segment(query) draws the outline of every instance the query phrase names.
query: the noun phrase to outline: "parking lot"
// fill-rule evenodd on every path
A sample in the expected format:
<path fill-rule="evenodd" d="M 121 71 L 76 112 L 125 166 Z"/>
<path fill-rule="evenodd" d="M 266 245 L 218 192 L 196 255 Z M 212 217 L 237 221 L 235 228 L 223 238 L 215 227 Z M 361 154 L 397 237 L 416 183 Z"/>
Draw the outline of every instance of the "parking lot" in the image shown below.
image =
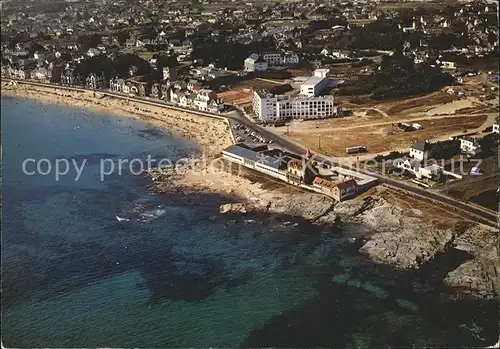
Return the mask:
<path fill-rule="evenodd" d="M 273 141 L 266 138 L 259 133 L 237 122 L 231 122 L 232 129 L 236 142 L 258 143 L 269 144 L 273 143 Z"/>

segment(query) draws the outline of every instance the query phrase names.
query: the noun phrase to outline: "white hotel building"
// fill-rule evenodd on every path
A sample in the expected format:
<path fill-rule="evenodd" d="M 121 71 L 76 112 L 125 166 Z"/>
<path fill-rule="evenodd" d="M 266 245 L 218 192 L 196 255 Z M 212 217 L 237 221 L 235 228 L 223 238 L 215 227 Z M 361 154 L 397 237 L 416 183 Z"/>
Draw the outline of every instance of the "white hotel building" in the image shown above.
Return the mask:
<path fill-rule="evenodd" d="M 253 108 L 254 112 L 262 122 L 274 122 L 292 119 L 312 119 L 325 118 L 333 116 L 339 116 L 342 108 L 334 103 L 333 95 L 319 96 L 317 95 L 328 86 L 329 80 L 325 77 L 329 70 L 321 69 L 317 69 L 313 77 L 309 78 L 301 87 L 301 92 L 299 96 L 295 97 L 284 95 L 274 95 L 264 90 L 255 90 L 253 93 Z"/>

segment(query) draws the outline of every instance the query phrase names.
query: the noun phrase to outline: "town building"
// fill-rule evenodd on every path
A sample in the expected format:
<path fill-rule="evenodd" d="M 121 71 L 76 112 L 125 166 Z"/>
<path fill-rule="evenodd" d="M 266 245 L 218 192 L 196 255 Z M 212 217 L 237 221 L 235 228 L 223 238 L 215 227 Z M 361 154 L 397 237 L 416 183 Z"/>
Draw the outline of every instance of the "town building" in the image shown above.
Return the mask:
<path fill-rule="evenodd" d="M 162 71 L 162 75 L 163 81 L 169 81 L 176 80 L 177 78 L 177 70 L 176 68 L 164 67 Z"/>
<path fill-rule="evenodd" d="M 311 77 L 304 82 L 300 87 L 300 94 L 307 97 L 314 97 L 319 95 L 325 88 L 329 86 L 329 81 L 326 77 L 330 69 L 316 69 Z"/>
<path fill-rule="evenodd" d="M 106 81 L 103 74 L 99 75 L 93 73 L 87 77 L 86 80 L 86 86 L 91 89 L 100 89 L 105 87 L 106 83 Z"/>
<path fill-rule="evenodd" d="M 470 155 L 476 155 L 480 153 L 481 151 L 481 147 L 476 138 L 470 137 L 465 137 L 460 139 L 460 150 L 464 153 Z"/>
<path fill-rule="evenodd" d="M 353 197 L 360 192 L 369 188 L 377 183 L 376 178 L 346 169 L 338 167 L 331 167 L 326 174 L 320 174 L 321 171 L 312 159 L 309 149 L 304 157 L 284 151 L 278 148 L 273 149 L 269 149 L 267 145 L 251 145 L 243 143 L 238 143 L 227 148 L 222 151 L 222 158 L 232 163 L 255 170 L 286 182 L 293 185 L 329 196 L 338 201 L 342 201 Z"/>
<path fill-rule="evenodd" d="M 492 128 L 492 132 L 495 133 L 499 134 L 500 132 L 500 125 L 498 124 L 493 124 Z"/>
<path fill-rule="evenodd" d="M 342 116 L 342 108 L 340 104 L 335 104 L 334 97 L 330 95 L 315 97 L 306 97 L 300 95 L 296 97 L 285 95 L 275 95 L 265 90 L 254 90 L 253 95 L 253 109 L 256 116 L 264 123 L 269 123 L 292 119 L 315 119 Z"/>
<path fill-rule="evenodd" d="M 285 65 L 291 65 L 298 64 L 299 62 L 299 57 L 296 53 L 292 52 L 287 52 L 283 54 L 282 59 L 282 64 Z"/>
<path fill-rule="evenodd" d="M 354 179 L 348 179 L 344 181 L 334 181 L 319 177 L 315 177 L 313 182 L 313 186 L 321 190 L 321 192 L 333 198 L 338 202 L 354 197 L 357 193 L 358 185 Z"/>
<path fill-rule="evenodd" d="M 254 54 L 250 55 L 244 62 L 244 70 L 250 72 L 257 72 L 266 71 L 268 68 L 268 63 L 258 55 L 254 53 Z"/>
<path fill-rule="evenodd" d="M 262 59 L 267 62 L 269 66 L 274 66 L 281 65 L 283 60 L 282 58 L 282 54 L 279 52 L 268 52 L 270 53 L 265 53 L 262 55 Z"/>
<path fill-rule="evenodd" d="M 409 154 L 412 158 L 422 161 L 429 158 L 431 151 L 431 144 L 427 141 L 421 141 L 416 143 L 411 146 Z"/>
<path fill-rule="evenodd" d="M 224 103 L 219 99 L 218 99 L 215 91 L 207 89 L 203 89 L 196 92 L 196 96 L 193 100 L 193 106 L 197 109 L 201 111 L 215 112 L 220 112 L 224 107 Z"/>
<path fill-rule="evenodd" d="M 395 161 L 395 168 L 401 169 L 414 176 L 418 179 L 429 179 L 433 181 L 437 181 L 441 179 L 443 174 L 443 168 L 435 164 L 427 166 L 422 166 L 420 161 L 416 159 L 409 159 L 404 159 Z"/>

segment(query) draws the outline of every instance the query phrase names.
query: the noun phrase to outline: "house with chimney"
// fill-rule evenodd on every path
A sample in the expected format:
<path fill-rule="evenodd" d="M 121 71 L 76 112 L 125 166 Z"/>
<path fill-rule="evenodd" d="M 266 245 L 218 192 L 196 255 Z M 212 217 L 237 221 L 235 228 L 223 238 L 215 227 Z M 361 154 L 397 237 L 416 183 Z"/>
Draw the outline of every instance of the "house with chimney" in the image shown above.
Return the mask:
<path fill-rule="evenodd" d="M 411 157 L 420 161 L 424 161 L 422 160 L 427 159 L 431 156 L 431 143 L 426 140 L 427 141 L 420 141 L 416 143 L 411 146 L 409 154 L 410 156 Z"/>

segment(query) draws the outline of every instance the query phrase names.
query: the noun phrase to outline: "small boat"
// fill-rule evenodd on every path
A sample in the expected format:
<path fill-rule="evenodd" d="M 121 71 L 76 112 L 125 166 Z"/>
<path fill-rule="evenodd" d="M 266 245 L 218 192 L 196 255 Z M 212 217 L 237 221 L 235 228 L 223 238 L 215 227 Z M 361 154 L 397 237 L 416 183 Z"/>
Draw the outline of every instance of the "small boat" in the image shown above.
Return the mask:
<path fill-rule="evenodd" d="M 119 222 L 124 221 L 129 221 L 129 219 L 128 218 L 124 218 L 120 217 L 117 215 L 116 218 Z"/>

